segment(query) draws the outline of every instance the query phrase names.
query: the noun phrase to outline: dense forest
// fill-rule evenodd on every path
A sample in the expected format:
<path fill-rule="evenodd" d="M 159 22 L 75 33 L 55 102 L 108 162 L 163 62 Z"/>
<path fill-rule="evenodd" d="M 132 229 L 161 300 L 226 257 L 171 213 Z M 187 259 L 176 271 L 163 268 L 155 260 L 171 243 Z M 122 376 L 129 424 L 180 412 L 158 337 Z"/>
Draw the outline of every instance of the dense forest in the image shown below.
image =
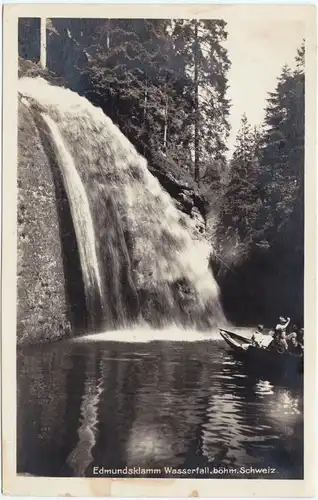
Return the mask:
<path fill-rule="evenodd" d="M 226 158 L 230 104 L 226 96 L 228 83 L 226 77 L 230 62 L 223 44 L 227 37 L 224 20 L 211 20 L 107 19 L 48 19 L 47 65 L 54 73 L 65 78 L 70 86 L 106 112 L 143 155 L 151 162 L 169 164 L 169 168 L 189 175 L 202 190 L 213 192 L 220 188 L 221 179 L 227 163 Z M 20 21 L 19 39 L 20 57 L 38 60 L 40 39 L 35 35 L 33 45 L 30 49 L 30 32 L 36 30 L 39 34 L 39 20 L 28 19 Z"/>
<path fill-rule="evenodd" d="M 230 163 L 230 175 L 219 214 L 216 235 L 219 259 L 218 267 L 223 288 L 224 301 L 230 304 L 235 317 L 245 320 L 258 318 L 274 320 L 276 315 L 285 314 L 292 317 L 298 322 L 302 322 L 303 312 L 304 233 L 304 129 L 305 49 L 303 44 L 296 57 L 296 70 L 285 66 L 278 79 L 275 91 L 269 93 L 265 113 L 265 119 L 262 128 L 253 130 L 243 115 L 233 156 Z M 238 295 L 240 300 L 234 301 Z"/>
<path fill-rule="evenodd" d="M 227 144 L 230 128 L 230 102 L 227 96 L 229 84 L 227 77 L 231 62 L 225 46 L 227 35 L 226 22 L 222 20 L 118 19 L 47 19 L 47 70 L 62 78 L 68 86 L 101 107 L 146 158 L 158 177 L 164 172 L 185 185 L 192 187 L 198 199 L 203 200 L 205 218 L 214 220 L 207 230 L 212 243 L 211 264 L 220 285 L 225 311 L 230 319 L 241 323 L 255 321 L 272 322 L 280 313 L 292 316 L 299 324 L 303 318 L 303 274 L 304 144 L 304 66 L 305 52 L 304 45 L 298 49 L 294 69 L 285 66 L 277 79 L 277 88 L 268 94 L 264 123 L 254 129 L 243 115 L 232 159 L 228 156 Z M 19 26 L 19 54 L 21 58 L 40 62 L 40 19 L 21 19 Z"/>

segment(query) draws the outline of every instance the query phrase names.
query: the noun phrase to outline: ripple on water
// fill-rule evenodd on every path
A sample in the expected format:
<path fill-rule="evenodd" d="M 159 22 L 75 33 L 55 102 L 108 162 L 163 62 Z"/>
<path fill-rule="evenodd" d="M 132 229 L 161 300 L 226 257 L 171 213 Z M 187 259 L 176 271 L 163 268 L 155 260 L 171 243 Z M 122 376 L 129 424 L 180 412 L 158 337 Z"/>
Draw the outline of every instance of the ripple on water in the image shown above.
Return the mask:
<path fill-rule="evenodd" d="M 30 470 L 28 456 L 19 459 L 19 472 L 36 474 L 43 470 L 47 475 L 65 473 L 63 457 L 68 456 L 68 463 L 75 474 L 90 475 L 92 466 L 101 463 L 111 467 L 119 467 L 128 460 L 134 466 L 145 456 L 155 464 L 175 466 L 206 464 L 264 467 L 264 463 L 272 463 L 287 477 L 299 477 L 302 460 L 302 394 L 298 391 L 293 392 L 264 380 L 251 379 L 239 364 L 223 364 L 221 347 L 216 344 L 208 351 L 204 343 L 150 343 L 141 345 L 109 342 L 98 344 L 62 344 L 60 349 L 35 349 L 20 358 L 18 404 L 27 406 L 35 421 L 22 420 L 19 424 L 19 439 L 31 443 L 32 449 L 39 451 Z M 97 384 L 103 390 L 96 392 Z"/>

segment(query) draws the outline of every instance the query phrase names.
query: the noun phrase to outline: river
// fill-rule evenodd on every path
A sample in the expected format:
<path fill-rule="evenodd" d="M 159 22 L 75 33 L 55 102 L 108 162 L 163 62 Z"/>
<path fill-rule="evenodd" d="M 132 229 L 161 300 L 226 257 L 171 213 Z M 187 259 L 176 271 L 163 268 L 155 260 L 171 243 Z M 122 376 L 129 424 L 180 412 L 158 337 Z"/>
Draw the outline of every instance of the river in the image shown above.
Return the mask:
<path fill-rule="evenodd" d="M 134 468 L 156 468 L 161 470 L 163 478 L 168 468 L 199 468 L 191 477 L 210 477 L 214 467 L 213 478 L 259 478 L 278 479 L 303 477 L 303 400 L 301 384 L 282 383 L 248 375 L 243 364 L 235 359 L 222 341 L 180 342 L 162 340 L 148 343 L 104 341 L 86 342 L 61 342 L 51 345 L 24 348 L 18 351 L 18 380 L 17 463 L 18 473 L 58 477 L 81 476 L 95 477 L 97 469 Z M 260 467 L 268 470 L 257 471 Z"/>

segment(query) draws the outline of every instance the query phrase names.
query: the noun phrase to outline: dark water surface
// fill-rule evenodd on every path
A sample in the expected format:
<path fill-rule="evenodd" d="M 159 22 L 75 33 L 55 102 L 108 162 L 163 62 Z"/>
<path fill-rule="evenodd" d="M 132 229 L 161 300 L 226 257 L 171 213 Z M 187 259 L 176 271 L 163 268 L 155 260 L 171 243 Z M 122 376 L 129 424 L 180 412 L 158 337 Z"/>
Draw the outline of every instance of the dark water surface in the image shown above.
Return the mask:
<path fill-rule="evenodd" d="M 115 468 L 134 467 L 161 468 L 164 477 L 164 467 L 189 468 L 210 468 L 193 473 L 192 477 L 221 477 L 222 468 L 234 468 L 237 472 L 223 474 L 227 479 L 262 477 L 270 479 L 303 477 L 303 410 L 302 387 L 248 375 L 243 364 L 236 360 L 221 341 L 189 343 L 163 342 L 136 344 L 110 342 L 83 344 L 60 343 L 21 350 L 18 356 L 18 433 L 17 454 L 18 472 L 46 476 L 93 476 L 93 467 Z M 240 468 L 276 468 L 273 474 L 252 470 L 243 474 Z M 219 473 L 209 476 L 215 466 Z"/>

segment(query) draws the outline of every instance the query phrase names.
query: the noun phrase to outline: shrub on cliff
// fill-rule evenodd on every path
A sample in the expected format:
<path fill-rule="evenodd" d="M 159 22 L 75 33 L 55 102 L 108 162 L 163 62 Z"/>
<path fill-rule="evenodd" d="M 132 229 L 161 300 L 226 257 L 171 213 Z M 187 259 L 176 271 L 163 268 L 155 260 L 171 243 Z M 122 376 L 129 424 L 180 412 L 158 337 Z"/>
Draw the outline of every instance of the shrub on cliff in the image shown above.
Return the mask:
<path fill-rule="evenodd" d="M 41 77 L 50 83 L 54 85 L 64 87 L 68 87 L 65 81 L 47 69 L 41 68 L 40 64 L 36 62 L 28 60 L 22 59 L 24 58 L 19 57 L 18 64 L 18 78 L 27 77 L 32 78 Z"/>

